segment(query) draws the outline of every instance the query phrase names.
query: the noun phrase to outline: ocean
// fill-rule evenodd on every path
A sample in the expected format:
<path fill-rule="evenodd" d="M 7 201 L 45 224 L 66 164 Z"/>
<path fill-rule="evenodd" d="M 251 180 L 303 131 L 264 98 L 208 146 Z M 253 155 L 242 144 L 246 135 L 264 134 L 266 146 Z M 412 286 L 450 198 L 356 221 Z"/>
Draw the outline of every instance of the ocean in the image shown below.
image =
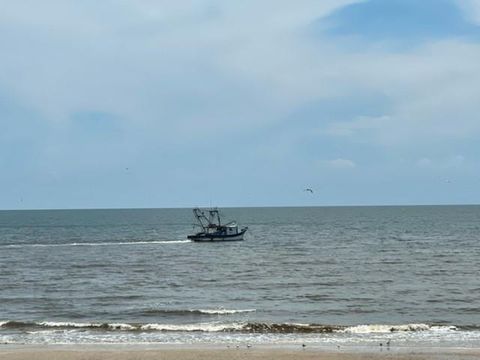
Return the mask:
<path fill-rule="evenodd" d="M 337 207 L 229 208 L 221 209 L 225 219 L 234 219 L 249 228 L 244 241 L 223 243 L 195 243 L 185 239 L 192 231 L 192 209 L 59 210 L 31 211 L 0 211 L 0 344 L 225 344 L 265 344 L 323 346 L 445 346 L 480 347 L 480 206 L 393 206 L 389 207 Z"/>

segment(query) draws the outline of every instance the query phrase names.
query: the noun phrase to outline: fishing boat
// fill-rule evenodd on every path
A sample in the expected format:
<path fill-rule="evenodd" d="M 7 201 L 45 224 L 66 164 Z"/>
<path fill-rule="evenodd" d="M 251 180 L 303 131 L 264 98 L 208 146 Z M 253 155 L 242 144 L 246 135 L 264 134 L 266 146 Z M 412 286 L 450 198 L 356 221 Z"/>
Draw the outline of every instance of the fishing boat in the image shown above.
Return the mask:
<path fill-rule="evenodd" d="M 236 241 L 243 240 L 244 235 L 249 227 L 245 227 L 239 230 L 238 224 L 234 221 L 229 222 L 225 224 L 222 224 L 219 211 L 217 208 L 202 210 L 199 208 L 193 208 L 194 217 L 198 223 L 194 225 L 202 230 L 192 235 L 188 235 L 187 238 L 193 241 L 200 242 L 227 241 Z"/>

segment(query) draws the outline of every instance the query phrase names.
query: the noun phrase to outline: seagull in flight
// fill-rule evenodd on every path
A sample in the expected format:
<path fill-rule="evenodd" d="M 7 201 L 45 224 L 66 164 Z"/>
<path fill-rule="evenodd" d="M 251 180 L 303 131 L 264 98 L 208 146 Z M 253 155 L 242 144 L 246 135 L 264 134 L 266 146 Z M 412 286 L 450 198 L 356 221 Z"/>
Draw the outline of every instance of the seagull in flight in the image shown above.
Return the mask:
<path fill-rule="evenodd" d="M 304 192 L 310 192 L 312 194 L 315 192 L 310 188 L 306 188 L 305 187 Z"/>

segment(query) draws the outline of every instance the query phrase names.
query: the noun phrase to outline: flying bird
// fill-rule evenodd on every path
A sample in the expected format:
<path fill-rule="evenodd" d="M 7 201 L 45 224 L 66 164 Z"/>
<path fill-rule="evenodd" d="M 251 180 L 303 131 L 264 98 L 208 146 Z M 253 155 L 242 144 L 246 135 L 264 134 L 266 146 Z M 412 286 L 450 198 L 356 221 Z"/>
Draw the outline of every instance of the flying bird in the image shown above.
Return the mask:
<path fill-rule="evenodd" d="M 304 192 L 310 192 L 312 195 L 314 193 L 313 189 L 309 188 L 306 188 L 305 187 Z"/>

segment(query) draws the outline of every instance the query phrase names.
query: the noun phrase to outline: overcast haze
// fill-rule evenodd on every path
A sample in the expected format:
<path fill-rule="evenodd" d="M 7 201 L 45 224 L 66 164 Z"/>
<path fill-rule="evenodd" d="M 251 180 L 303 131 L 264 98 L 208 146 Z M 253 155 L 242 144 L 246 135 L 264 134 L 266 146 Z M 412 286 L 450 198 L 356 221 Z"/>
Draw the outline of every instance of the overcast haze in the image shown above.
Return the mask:
<path fill-rule="evenodd" d="M 0 0 L 0 208 L 5 209 L 229 206 L 436 204 L 480 204 L 480 0 L 393 0 L 251 1 L 43 0 Z"/>

